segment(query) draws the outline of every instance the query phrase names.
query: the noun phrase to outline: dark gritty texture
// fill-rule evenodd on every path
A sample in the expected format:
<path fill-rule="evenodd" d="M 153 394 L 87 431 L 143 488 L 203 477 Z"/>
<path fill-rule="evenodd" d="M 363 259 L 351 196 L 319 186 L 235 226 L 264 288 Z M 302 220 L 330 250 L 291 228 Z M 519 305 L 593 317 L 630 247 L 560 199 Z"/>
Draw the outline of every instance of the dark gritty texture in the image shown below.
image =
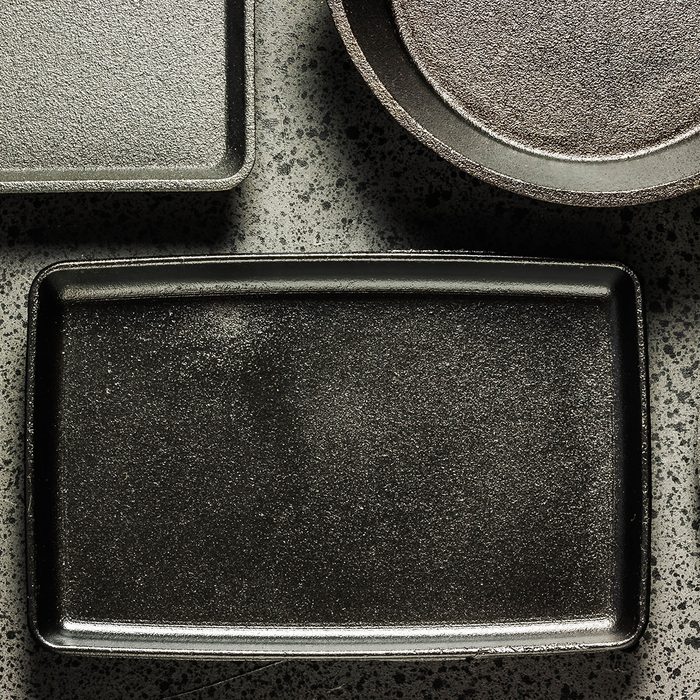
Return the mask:
<path fill-rule="evenodd" d="M 699 76 L 696 48 L 700 28 L 692 1 L 647 3 L 625 0 L 614 2 L 519 2 L 495 3 L 488 0 L 328 0 L 341 36 L 355 65 L 383 105 L 402 126 L 453 164 L 489 182 L 529 196 L 568 204 L 606 206 L 636 203 L 686 192 L 700 183 L 697 153 L 700 142 L 700 104 L 690 96 Z"/>
<path fill-rule="evenodd" d="M 615 498 L 619 446 L 612 421 L 613 367 L 607 302 L 422 299 L 234 299 L 230 301 L 133 302 L 67 306 L 62 331 L 57 453 L 61 610 L 71 620 L 236 624 L 385 624 L 478 623 L 610 618 L 616 611 L 615 531 L 618 527 Z M 38 581 L 54 575 L 39 562 Z"/>
<path fill-rule="evenodd" d="M 513 1 L 498 4 L 490 0 L 392 0 L 397 22 L 410 52 L 428 78 L 456 108 L 488 130 L 523 147 L 572 158 L 629 157 L 641 151 L 656 148 L 700 128 L 700 99 L 695 88 L 700 78 L 697 48 L 700 41 L 700 15 L 693 0 L 648 2 L 633 0 L 571 2 L 567 0 Z"/>
<path fill-rule="evenodd" d="M 2 466 L 0 473 L 0 638 L 2 649 L 0 686 L 5 697 L 38 700 L 151 700 L 214 684 L 211 689 L 182 696 L 190 700 L 234 698 L 453 698 L 552 700 L 568 699 L 687 700 L 699 689 L 700 651 L 694 647 L 700 616 L 700 572 L 698 558 L 700 487 L 695 453 L 700 361 L 700 193 L 636 208 L 591 210 L 551 205 L 516 196 L 468 177 L 404 132 L 382 109 L 351 64 L 323 0 L 298 0 L 291 11 L 288 0 L 260 0 L 257 4 L 257 69 L 259 144 L 256 169 L 237 192 L 211 195 L 89 195 L 0 197 L 0 335 L 0 387 Z M 216 252 L 385 250 L 391 248 L 457 248 L 591 260 L 614 259 L 628 263 L 642 278 L 648 312 L 651 389 L 653 492 L 651 615 L 648 631 L 635 652 L 442 662 L 287 662 L 247 675 L 260 664 L 63 657 L 39 649 L 27 630 L 24 564 L 23 399 L 26 299 L 30 283 L 40 268 L 59 259 Z"/>

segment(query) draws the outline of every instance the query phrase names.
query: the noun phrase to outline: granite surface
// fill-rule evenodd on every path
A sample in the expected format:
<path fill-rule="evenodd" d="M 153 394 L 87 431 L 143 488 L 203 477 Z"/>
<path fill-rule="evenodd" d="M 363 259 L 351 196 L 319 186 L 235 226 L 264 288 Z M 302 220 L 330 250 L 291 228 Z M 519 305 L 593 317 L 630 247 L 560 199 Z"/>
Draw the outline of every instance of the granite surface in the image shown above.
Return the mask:
<path fill-rule="evenodd" d="M 17 195 L 0 197 L 0 331 L 3 341 L 0 351 L 0 460 L 0 697 L 46 699 L 199 698 L 554 698 L 559 699 L 632 698 L 686 699 L 700 696 L 700 488 L 696 450 L 700 356 L 700 193 L 639 208 L 602 210 L 572 209 L 526 200 L 468 178 L 407 135 L 383 112 L 346 57 L 323 0 L 259 0 L 257 11 L 258 160 L 251 177 L 234 193 L 174 195 Z M 653 509 L 651 622 L 642 642 L 635 652 L 439 662 L 300 662 L 236 663 L 61 657 L 37 648 L 26 627 L 24 570 L 23 401 L 26 301 L 30 282 L 39 269 L 57 260 L 218 252 L 385 250 L 390 248 L 463 249 L 575 259 L 616 260 L 629 264 L 640 276 L 646 295 L 651 380 Z"/>

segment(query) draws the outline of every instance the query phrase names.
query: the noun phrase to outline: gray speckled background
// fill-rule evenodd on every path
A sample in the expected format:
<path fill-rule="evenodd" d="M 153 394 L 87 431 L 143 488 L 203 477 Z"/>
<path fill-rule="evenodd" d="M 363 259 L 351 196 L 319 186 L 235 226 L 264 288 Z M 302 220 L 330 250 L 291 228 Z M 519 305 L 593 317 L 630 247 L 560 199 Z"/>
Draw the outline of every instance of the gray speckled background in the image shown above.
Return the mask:
<path fill-rule="evenodd" d="M 66 699 L 289 697 L 312 698 L 384 697 L 389 698 L 643 698 L 686 699 L 700 696 L 700 492 L 696 451 L 700 358 L 700 194 L 634 209 L 576 210 L 529 201 L 469 179 L 408 136 L 383 112 L 346 57 L 323 0 L 259 0 L 257 21 L 258 159 L 254 172 L 237 192 L 216 194 L 0 196 L 0 291 L 2 303 L 0 361 L 1 452 L 0 493 L 0 697 Z M 581 259 L 614 259 L 630 264 L 642 278 L 648 309 L 652 412 L 653 510 L 651 623 L 639 650 L 629 653 L 451 662 L 280 662 L 272 664 L 162 661 L 61 657 L 38 649 L 27 631 L 25 615 L 22 436 L 26 298 L 31 278 L 47 263 L 65 259 L 211 252 L 375 250 L 405 248 L 458 248 Z"/>

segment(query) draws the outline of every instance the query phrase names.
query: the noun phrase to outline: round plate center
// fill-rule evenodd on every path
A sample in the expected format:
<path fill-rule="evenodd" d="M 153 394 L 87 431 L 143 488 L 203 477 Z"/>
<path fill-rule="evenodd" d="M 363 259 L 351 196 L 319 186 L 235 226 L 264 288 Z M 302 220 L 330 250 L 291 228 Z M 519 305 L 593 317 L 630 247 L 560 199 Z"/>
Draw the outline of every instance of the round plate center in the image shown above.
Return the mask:
<path fill-rule="evenodd" d="M 594 159 L 620 158 L 659 148 L 700 128 L 700 18 L 696 0 L 431 0 L 392 0 L 395 17 L 405 44 L 419 68 L 444 99 L 461 114 L 494 135 L 521 147 L 565 158 Z"/>

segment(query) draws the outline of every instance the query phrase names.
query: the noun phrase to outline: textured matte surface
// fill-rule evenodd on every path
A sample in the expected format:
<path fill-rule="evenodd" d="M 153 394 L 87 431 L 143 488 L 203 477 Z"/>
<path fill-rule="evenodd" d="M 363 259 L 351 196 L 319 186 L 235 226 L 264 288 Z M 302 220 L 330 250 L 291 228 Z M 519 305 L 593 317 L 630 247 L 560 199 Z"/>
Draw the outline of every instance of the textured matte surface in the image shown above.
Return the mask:
<path fill-rule="evenodd" d="M 538 643 L 547 648 L 631 642 L 646 608 L 645 418 L 640 396 L 637 293 L 629 276 L 616 268 L 396 260 L 388 262 L 226 262 L 218 270 L 230 298 L 124 300 L 133 281 L 154 295 L 192 294 L 213 272 L 150 268 L 56 268 L 37 286 L 36 348 L 29 399 L 29 469 L 34 540 L 33 585 L 38 629 L 43 636 L 64 635 L 54 627 L 84 623 L 215 626 L 335 626 L 492 625 L 491 644 L 468 637 L 444 648 L 537 647 L 520 623 L 548 623 L 552 631 Z M 378 280 L 384 294 L 330 291 L 314 295 L 254 296 L 248 270 L 266 280 L 282 279 L 281 287 L 319 278 L 332 290 L 345 290 L 356 276 Z M 451 296 L 406 290 L 447 284 Z M 409 638 L 393 651 L 413 652 L 419 643 Z M 577 621 L 583 626 L 575 633 L 559 626 Z M 174 281 L 151 287 L 166 272 Z M 495 628 L 504 622 L 515 625 L 511 633 Z"/>
<path fill-rule="evenodd" d="M 676 195 L 699 185 L 700 107 L 694 89 L 700 75 L 696 53 L 700 29 L 698 14 L 692 2 L 549 2 L 438 0 L 328 0 L 344 43 L 366 82 L 398 122 L 447 160 L 484 180 L 529 196 L 568 204 L 605 206 L 634 203 Z"/>
<path fill-rule="evenodd" d="M 242 167 L 246 144 L 241 141 L 244 132 L 245 96 L 230 89 L 230 72 L 241 70 L 246 58 L 243 31 L 239 35 L 235 25 L 243 22 L 242 0 L 223 0 L 195 0 L 184 3 L 171 0 L 52 0 L 39 3 L 7 0 L 0 7 L 0 189 L 60 189 L 57 180 L 77 180 L 71 187 L 91 187 L 88 181 L 103 180 L 102 189 L 149 186 L 168 188 L 167 181 L 182 180 L 180 187 L 188 189 L 187 180 L 233 178 Z M 147 183 L 124 184 L 131 179 Z"/>
<path fill-rule="evenodd" d="M 478 623 L 610 616 L 614 551 L 609 528 L 615 520 L 613 496 L 612 371 L 606 305 L 564 302 L 491 304 L 449 300 L 203 301 L 85 305 L 68 309 L 64 321 L 60 455 L 65 615 L 72 619 L 235 624 L 317 624 Z"/>
<path fill-rule="evenodd" d="M 694 700 L 700 685 L 700 563 L 698 559 L 700 487 L 696 448 L 700 355 L 700 191 L 673 200 L 626 209 L 590 210 L 556 206 L 520 197 L 470 178 L 409 135 L 382 109 L 351 63 L 323 0 L 297 0 L 291 13 L 289 0 L 261 0 L 257 3 L 258 159 L 251 176 L 233 193 L 194 195 L 134 195 L 0 196 L 0 334 L 0 444 L 3 448 L 0 475 L 0 690 L 4 697 L 37 700 L 151 700 L 188 692 L 184 700 L 221 700 L 231 698 L 378 699 L 574 700 Z M 32 278 L 46 264 L 65 259 L 214 252 L 383 250 L 393 248 L 460 248 L 513 254 L 627 262 L 641 277 L 648 311 L 651 388 L 653 489 L 651 623 L 636 652 L 440 662 L 285 662 L 254 671 L 261 663 L 66 658 L 38 648 L 27 629 L 24 533 L 23 443 L 22 438 L 26 297 Z"/>
<path fill-rule="evenodd" d="M 700 128 L 700 63 L 697 50 L 700 43 L 700 14 L 694 0 L 646 2 L 635 0 L 588 0 L 580 3 L 563 0 L 511 0 L 494 4 L 493 0 L 392 0 L 398 26 L 411 54 L 429 80 L 453 106 L 498 137 L 508 139 L 523 148 L 535 149 L 569 158 L 629 157 L 638 152 L 657 148 Z"/>

